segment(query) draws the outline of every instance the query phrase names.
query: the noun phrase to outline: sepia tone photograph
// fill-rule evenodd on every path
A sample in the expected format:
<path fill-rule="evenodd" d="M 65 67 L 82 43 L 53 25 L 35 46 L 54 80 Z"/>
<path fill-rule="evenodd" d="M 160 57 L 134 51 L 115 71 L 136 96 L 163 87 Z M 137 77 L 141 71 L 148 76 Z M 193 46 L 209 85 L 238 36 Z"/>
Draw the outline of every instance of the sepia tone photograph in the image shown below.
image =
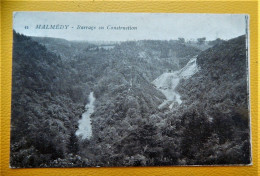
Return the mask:
<path fill-rule="evenodd" d="M 12 94 L 11 119 L 10 168 L 81 167 L 117 167 L 150 166 L 194 166 L 251 165 L 250 95 L 249 84 L 249 57 L 248 32 L 249 16 L 245 14 L 201 14 L 169 13 L 99 13 L 65 12 L 13 12 Z"/>

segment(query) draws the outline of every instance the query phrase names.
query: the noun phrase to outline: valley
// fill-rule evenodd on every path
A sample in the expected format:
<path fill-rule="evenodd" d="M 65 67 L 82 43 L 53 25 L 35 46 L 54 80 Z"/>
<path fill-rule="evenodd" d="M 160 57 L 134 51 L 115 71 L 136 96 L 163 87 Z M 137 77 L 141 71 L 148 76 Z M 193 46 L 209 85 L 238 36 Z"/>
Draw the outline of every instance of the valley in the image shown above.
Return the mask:
<path fill-rule="evenodd" d="M 12 126 L 11 141 L 11 166 L 16 167 L 49 167 L 148 166 L 193 165 L 208 165 L 243 164 L 251 162 L 249 115 L 248 103 L 249 99 L 247 83 L 248 74 L 245 41 L 245 35 L 227 41 L 223 41 L 210 47 L 199 46 L 195 47 L 177 40 L 149 40 L 113 42 L 69 41 L 62 39 L 39 37 L 30 37 L 19 34 L 14 31 L 13 74 Z M 203 51 L 197 48 L 208 48 Z M 24 153 L 29 154 L 26 159 Z"/>

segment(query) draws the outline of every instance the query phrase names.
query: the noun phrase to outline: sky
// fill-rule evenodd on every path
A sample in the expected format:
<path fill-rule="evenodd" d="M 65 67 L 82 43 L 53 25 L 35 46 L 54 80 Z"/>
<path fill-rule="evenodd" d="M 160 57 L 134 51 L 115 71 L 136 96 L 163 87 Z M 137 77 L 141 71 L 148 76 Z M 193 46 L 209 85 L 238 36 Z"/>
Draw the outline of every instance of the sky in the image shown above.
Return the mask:
<path fill-rule="evenodd" d="M 245 34 L 246 25 L 245 18 L 246 14 L 192 14 L 170 13 L 100 13 L 68 12 L 13 12 L 13 29 L 17 32 L 29 36 L 51 37 L 72 40 L 99 41 L 115 41 L 138 40 L 148 39 L 155 40 L 173 40 L 182 37 L 188 40 L 192 39 L 196 40 L 197 38 L 206 37 L 207 40 L 212 40 L 219 38 L 226 40 Z M 67 29 L 40 29 L 36 29 L 36 25 L 41 25 L 41 27 L 48 25 L 62 26 L 69 25 Z M 111 27 L 119 27 L 117 26 L 125 27 L 129 26 L 136 27 L 136 30 L 111 30 Z M 77 29 L 78 25 L 97 28 L 93 30 L 87 29 Z M 100 30 L 101 25 L 104 29 Z"/>

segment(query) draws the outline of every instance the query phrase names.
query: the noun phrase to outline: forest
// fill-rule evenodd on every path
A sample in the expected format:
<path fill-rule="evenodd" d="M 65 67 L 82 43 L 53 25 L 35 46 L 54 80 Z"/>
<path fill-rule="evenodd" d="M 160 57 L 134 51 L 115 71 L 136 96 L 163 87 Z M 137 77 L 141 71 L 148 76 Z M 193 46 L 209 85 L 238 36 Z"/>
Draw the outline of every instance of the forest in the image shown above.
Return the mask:
<path fill-rule="evenodd" d="M 184 165 L 214 165 L 251 164 L 250 124 L 249 107 L 248 71 L 246 40 L 244 35 L 227 41 L 218 39 L 206 45 L 200 44 L 191 44 L 181 40 L 147 40 L 103 43 L 83 41 L 68 41 L 64 39 L 41 37 L 33 37 L 25 36 L 13 31 L 13 57 L 11 123 L 11 144 L 10 167 L 15 168 L 48 167 L 91 167 L 102 166 L 106 167 L 123 166 L 161 166 Z M 88 136 L 84 138 L 84 130 L 91 132 Z M 175 102 L 178 95 L 181 102 Z"/>

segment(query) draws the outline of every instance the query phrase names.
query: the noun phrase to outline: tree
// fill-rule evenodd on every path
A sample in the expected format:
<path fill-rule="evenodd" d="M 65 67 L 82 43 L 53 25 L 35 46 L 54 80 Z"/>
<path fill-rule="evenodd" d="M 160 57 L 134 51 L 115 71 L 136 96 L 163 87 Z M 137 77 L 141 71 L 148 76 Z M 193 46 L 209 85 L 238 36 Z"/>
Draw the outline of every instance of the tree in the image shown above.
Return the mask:
<path fill-rule="evenodd" d="M 75 137 L 75 132 L 72 131 L 70 135 L 70 137 L 68 147 L 69 153 L 76 154 L 77 154 L 78 150 L 78 146 L 79 148 L 78 144 L 78 140 L 76 136 Z"/>
<path fill-rule="evenodd" d="M 185 42 L 185 39 L 183 38 L 178 38 L 178 42 L 182 44 L 186 43 Z"/>
<path fill-rule="evenodd" d="M 214 45 L 220 44 L 225 40 L 223 40 L 219 38 L 215 39 L 217 40 L 209 41 L 209 45 L 215 46 Z"/>
<path fill-rule="evenodd" d="M 199 38 L 197 39 L 197 43 L 200 45 L 205 44 L 206 38 L 207 37 L 201 37 L 203 38 Z"/>

